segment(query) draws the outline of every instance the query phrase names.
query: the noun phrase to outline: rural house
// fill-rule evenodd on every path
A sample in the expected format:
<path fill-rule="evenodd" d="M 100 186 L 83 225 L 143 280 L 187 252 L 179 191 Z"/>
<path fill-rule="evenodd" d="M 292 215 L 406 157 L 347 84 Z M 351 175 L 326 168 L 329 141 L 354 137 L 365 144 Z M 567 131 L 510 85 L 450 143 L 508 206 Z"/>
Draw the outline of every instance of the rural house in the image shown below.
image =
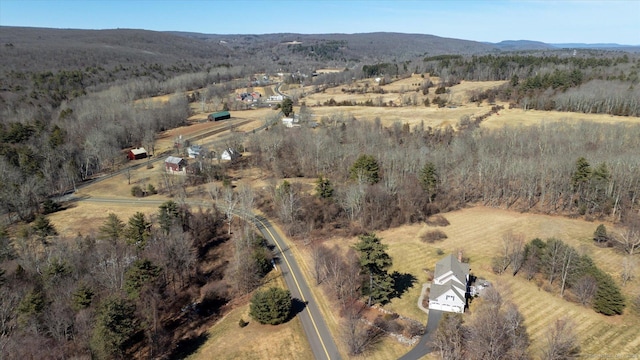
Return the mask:
<path fill-rule="evenodd" d="M 188 157 L 191 158 L 196 158 L 200 156 L 205 156 L 206 154 L 206 148 L 203 147 L 199 145 L 192 145 L 187 149 Z"/>
<path fill-rule="evenodd" d="M 230 160 L 228 161 L 234 160 L 240 157 L 242 155 L 237 151 L 233 149 L 229 148 L 225 150 L 224 150 L 220 156 L 220 159 L 223 160 Z"/>
<path fill-rule="evenodd" d="M 165 171 L 170 174 L 186 175 L 187 161 L 179 157 L 169 156 L 165 161 Z"/>
<path fill-rule="evenodd" d="M 433 282 L 430 289 L 429 300 L 429 309 L 432 309 L 458 313 L 463 313 L 467 303 L 467 291 L 469 283 L 469 273 L 470 269 L 468 264 L 463 263 L 452 254 L 436 262 Z"/>
<path fill-rule="evenodd" d="M 136 148 L 129 151 L 127 156 L 129 160 L 133 160 L 142 159 L 147 157 L 147 151 L 142 147 L 138 148 Z"/>
<path fill-rule="evenodd" d="M 209 121 L 217 121 L 221 120 L 230 119 L 231 117 L 229 111 L 219 111 L 221 112 L 216 112 L 209 115 L 208 118 Z"/>

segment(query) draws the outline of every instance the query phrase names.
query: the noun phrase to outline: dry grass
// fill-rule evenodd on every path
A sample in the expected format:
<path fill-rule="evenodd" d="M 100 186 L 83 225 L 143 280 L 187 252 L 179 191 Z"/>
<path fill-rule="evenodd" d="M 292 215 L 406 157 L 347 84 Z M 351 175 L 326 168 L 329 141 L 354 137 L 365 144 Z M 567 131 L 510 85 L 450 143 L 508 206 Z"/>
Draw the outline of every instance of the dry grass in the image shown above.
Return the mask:
<path fill-rule="evenodd" d="M 640 330 L 635 326 L 640 320 L 638 315 L 627 308 L 623 316 L 609 317 L 597 314 L 592 310 L 564 300 L 553 294 L 540 290 L 534 282 L 527 282 L 524 278 L 505 275 L 497 276 L 491 272 L 490 263 L 492 257 L 499 251 L 502 234 L 509 230 L 525 234 L 526 239 L 556 237 L 591 255 L 598 265 L 617 279 L 622 256 L 611 249 L 597 248 L 590 239 L 598 224 L 579 220 L 543 215 L 525 214 L 504 210 L 481 207 L 467 209 L 444 214 L 451 224 L 445 229 L 449 238 L 435 244 L 426 244 L 420 240 L 420 233 L 430 230 L 428 225 L 412 225 L 377 233 L 389 247 L 388 252 L 395 261 L 392 270 L 412 274 L 418 279 L 414 286 L 407 291 L 402 298 L 394 299 L 386 308 L 417 320 L 426 321 L 426 314 L 416 308 L 422 282 L 428 281 L 428 276 L 424 269 L 432 269 L 441 257 L 436 250 L 441 249 L 446 253 L 456 253 L 459 248 L 469 257 L 472 271 L 477 276 L 486 278 L 498 285 L 506 298 L 514 302 L 523 314 L 532 342 L 531 351 L 537 355 L 536 351 L 542 346 L 547 327 L 564 314 L 577 321 L 577 332 L 584 354 L 640 354 Z M 357 239 L 333 239 L 328 243 L 346 247 L 354 243 Z M 638 281 L 627 285 L 622 291 L 628 295 L 638 293 Z"/>
<path fill-rule="evenodd" d="M 208 331 L 208 339 L 196 353 L 187 358 L 192 360 L 209 359 L 313 359 L 313 355 L 304 334 L 300 321 L 297 317 L 284 324 L 275 326 L 267 325 L 262 325 L 250 318 L 249 314 L 249 304 L 247 303 L 234 309 Z M 280 274 L 266 284 L 264 288 L 275 286 L 285 288 L 284 281 Z M 240 328 L 238 323 L 241 318 L 250 323 L 246 327 Z"/>
<path fill-rule="evenodd" d="M 481 125 L 483 127 L 493 129 L 505 126 L 518 126 L 539 125 L 551 122 L 562 122 L 577 123 L 581 121 L 588 121 L 611 124 L 622 123 L 631 123 L 640 124 L 640 118 L 634 117 L 615 116 L 606 114 L 590 114 L 550 111 L 529 110 L 525 111 L 521 109 L 506 109 L 509 106 L 505 105 L 505 109 L 500 111 L 498 115 L 489 116 Z"/>

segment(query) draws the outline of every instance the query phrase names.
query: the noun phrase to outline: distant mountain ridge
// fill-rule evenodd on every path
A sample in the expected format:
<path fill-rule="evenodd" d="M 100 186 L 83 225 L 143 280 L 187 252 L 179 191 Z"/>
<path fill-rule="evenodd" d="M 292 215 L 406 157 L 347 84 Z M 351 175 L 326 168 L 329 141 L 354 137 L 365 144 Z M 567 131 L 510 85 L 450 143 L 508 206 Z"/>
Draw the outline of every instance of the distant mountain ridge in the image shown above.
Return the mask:
<path fill-rule="evenodd" d="M 498 54 L 511 51 L 551 51 L 564 48 L 575 49 L 591 49 L 640 52 L 640 46 L 633 46 L 614 44 L 547 44 L 539 41 L 521 40 L 507 40 L 497 43 L 490 43 L 441 37 L 433 35 L 386 32 L 345 34 L 302 34 L 288 33 L 253 35 L 227 35 L 181 32 L 163 32 L 133 29 L 84 30 L 0 26 L 0 70 L 13 71 L 74 69 L 101 66 L 125 66 L 145 64 L 171 65 L 176 63 L 241 64 L 255 63 L 268 66 L 301 65 L 310 68 L 321 66 L 342 67 L 365 63 L 395 62 L 399 63 L 423 57 L 451 54 L 463 55 L 480 54 Z"/>

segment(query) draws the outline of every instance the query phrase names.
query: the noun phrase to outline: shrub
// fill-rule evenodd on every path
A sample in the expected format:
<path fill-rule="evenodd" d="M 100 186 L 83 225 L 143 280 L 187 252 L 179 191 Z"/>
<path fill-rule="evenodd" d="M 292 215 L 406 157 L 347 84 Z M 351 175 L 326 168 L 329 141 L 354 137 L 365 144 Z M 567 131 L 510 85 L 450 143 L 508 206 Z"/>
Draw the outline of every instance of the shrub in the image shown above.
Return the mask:
<path fill-rule="evenodd" d="M 444 251 L 441 249 L 437 249 L 436 252 L 436 254 L 440 256 L 443 255 L 444 255 Z"/>
<path fill-rule="evenodd" d="M 448 238 L 446 234 L 443 231 L 439 230 L 431 230 L 433 231 L 428 231 L 420 237 L 423 242 L 432 243 L 436 241 L 446 239 Z"/>
<path fill-rule="evenodd" d="M 142 197 L 144 196 L 144 192 L 140 186 L 136 185 L 131 188 L 131 192 L 132 196 L 137 197 Z"/>
<path fill-rule="evenodd" d="M 425 221 L 426 224 L 430 226 L 448 226 L 449 224 L 449 220 L 447 220 L 444 216 L 440 215 L 433 215 L 428 217 Z"/>
<path fill-rule="evenodd" d="M 254 319 L 262 324 L 268 324 L 275 325 L 283 323 L 289 318 L 292 307 L 292 299 L 289 291 L 277 287 L 273 287 L 263 291 L 259 291 L 255 293 L 250 302 L 250 316 Z"/>
<path fill-rule="evenodd" d="M 240 318 L 238 323 L 240 328 L 242 328 L 246 327 L 249 323 L 245 321 L 241 318 Z"/>
<path fill-rule="evenodd" d="M 148 194 L 153 195 L 157 194 L 157 190 L 156 189 L 152 184 L 148 184 L 147 189 Z"/>

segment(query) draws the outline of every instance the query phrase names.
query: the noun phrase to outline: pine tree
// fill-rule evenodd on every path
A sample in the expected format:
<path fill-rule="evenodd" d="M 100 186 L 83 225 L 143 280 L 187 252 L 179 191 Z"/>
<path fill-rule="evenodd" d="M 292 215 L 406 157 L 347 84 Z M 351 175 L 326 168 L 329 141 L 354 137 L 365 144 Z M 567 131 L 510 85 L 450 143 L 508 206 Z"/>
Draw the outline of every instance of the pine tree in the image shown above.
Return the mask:
<path fill-rule="evenodd" d="M 150 235 L 150 230 L 151 224 L 145 219 L 145 215 L 140 212 L 136 212 L 129 220 L 127 229 L 126 230 L 126 235 L 129 243 L 136 245 L 139 249 L 143 249 L 146 245 L 146 241 Z"/>
<path fill-rule="evenodd" d="M 597 283 L 597 288 L 593 303 L 594 310 L 607 316 L 622 314 L 625 306 L 625 300 L 618 287 L 615 283 L 611 276 L 597 269 L 595 276 Z"/>
<path fill-rule="evenodd" d="M 160 226 L 165 233 L 169 233 L 170 230 L 180 216 L 180 212 L 177 203 L 171 200 L 170 200 L 160 205 L 159 209 L 158 220 Z"/>
<path fill-rule="evenodd" d="M 92 335 L 91 346 L 97 358 L 104 359 L 109 359 L 122 356 L 126 342 L 137 331 L 137 324 L 135 316 L 135 306 L 129 303 L 127 300 L 116 297 L 111 297 L 106 299 L 101 303 L 96 317 L 94 330 Z"/>
<path fill-rule="evenodd" d="M 359 237 L 360 241 L 354 246 L 360 255 L 359 259 L 361 267 L 369 275 L 369 281 L 363 287 L 363 294 L 368 296 L 368 305 L 370 306 L 374 303 L 381 303 L 388 302 L 392 293 L 394 288 L 393 279 L 386 270 L 392 266 L 392 260 L 386 252 L 387 246 L 381 243 L 381 239 L 374 234 L 366 234 Z"/>
<path fill-rule="evenodd" d="M 438 179 L 438 175 L 434 164 L 428 161 L 420 171 L 419 177 L 420 183 L 423 189 L 427 193 L 430 203 L 436 195 L 436 191 Z"/>
<path fill-rule="evenodd" d="M 328 199 L 333 197 L 334 190 L 332 185 L 329 179 L 322 177 L 324 176 L 319 176 L 319 177 L 316 182 L 316 194 L 321 198 Z"/>
<path fill-rule="evenodd" d="M 278 325 L 284 322 L 289 318 L 292 307 L 292 299 L 289 291 L 277 287 L 273 287 L 263 291 L 259 291 L 255 293 L 250 302 L 250 316 L 262 324 Z"/>
<path fill-rule="evenodd" d="M 130 297 L 135 299 L 139 296 L 139 292 L 142 287 L 154 281 L 159 275 L 162 270 L 147 259 L 139 259 L 134 261 L 130 267 L 127 270 L 125 274 L 125 285 L 124 283 L 125 290 Z"/>
<path fill-rule="evenodd" d="M 99 234 L 101 238 L 109 240 L 113 242 L 117 242 L 124 234 L 124 232 L 126 225 L 119 219 L 117 215 L 113 213 L 109 213 L 108 217 L 104 224 L 99 228 Z"/>
<path fill-rule="evenodd" d="M 373 156 L 362 154 L 351 167 L 349 171 L 351 179 L 360 182 L 371 184 L 375 184 L 380 180 L 379 175 L 379 166 L 377 160 Z"/>
<path fill-rule="evenodd" d="M 593 239 L 598 243 L 603 243 L 608 241 L 608 237 L 606 228 L 604 224 L 600 224 L 595 230 Z"/>

